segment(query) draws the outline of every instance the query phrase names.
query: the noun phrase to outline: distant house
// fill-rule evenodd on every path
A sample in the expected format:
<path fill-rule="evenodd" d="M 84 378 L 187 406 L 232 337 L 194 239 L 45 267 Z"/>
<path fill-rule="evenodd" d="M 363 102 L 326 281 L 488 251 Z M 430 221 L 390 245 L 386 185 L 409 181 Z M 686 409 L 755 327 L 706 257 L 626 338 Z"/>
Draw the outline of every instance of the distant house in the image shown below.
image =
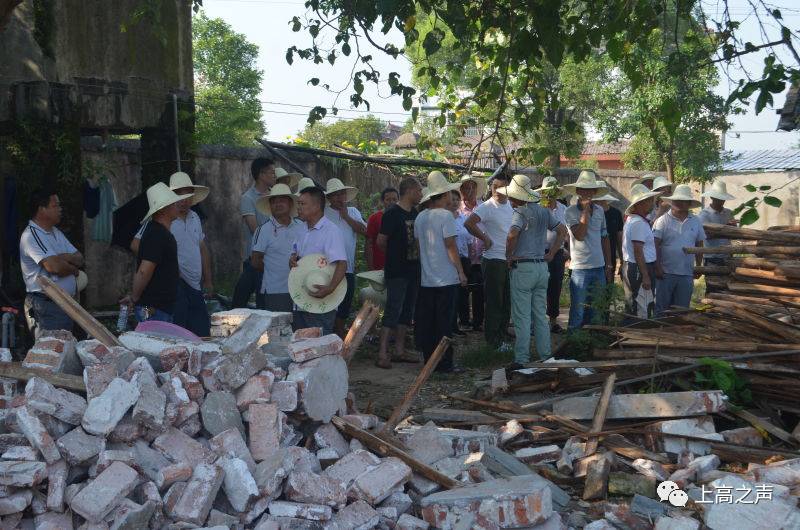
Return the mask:
<path fill-rule="evenodd" d="M 789 88 L 783 108 L 776 110 L 776 112 L 779 116 L 778 130 L 791 131 L 800 128 L 800 83 L 795 83 Z"/>
<path fill-rule="evenodd" d="M 613 143 L 587 142 L 584 147 L 579 157 L 580 160 L 593 160 L 597 162 L 598 169 L 610 169 L 619 170 L 624 169 L 624 164 L 622 160 L 622 155 L 629 149 L 630 143 L 629 139 Z M 562 167 L 575 167 L 577 160 L 565 158 L 562 154 L 561 161 Z"/>

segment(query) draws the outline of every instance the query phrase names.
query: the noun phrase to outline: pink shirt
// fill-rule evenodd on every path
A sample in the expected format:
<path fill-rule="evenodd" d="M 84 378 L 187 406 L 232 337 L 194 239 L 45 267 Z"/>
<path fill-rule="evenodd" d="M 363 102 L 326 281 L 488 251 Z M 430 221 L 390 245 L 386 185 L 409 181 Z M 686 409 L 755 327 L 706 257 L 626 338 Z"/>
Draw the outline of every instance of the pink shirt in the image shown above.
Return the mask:
<path fill-rule="evenodd" d="M 484 248 L 483 241 L 475 237 L 470 234 L 468 244 L 468 256 L 471 264 L 480 264 Z M 478 198 L 474 208 L 469 208 L 463 200 L 462 201 L 458 211 L 466 220 L 474 211 L 483 202 Z"/>

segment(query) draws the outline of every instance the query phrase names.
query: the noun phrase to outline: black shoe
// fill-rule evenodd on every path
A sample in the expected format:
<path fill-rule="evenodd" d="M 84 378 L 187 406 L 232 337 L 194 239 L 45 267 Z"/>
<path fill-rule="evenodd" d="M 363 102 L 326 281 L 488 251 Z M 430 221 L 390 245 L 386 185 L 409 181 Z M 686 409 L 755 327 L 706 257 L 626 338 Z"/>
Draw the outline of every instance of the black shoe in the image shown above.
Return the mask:
<path fill-rule="evenodd" d="M 551 326 L 551 333 L 561 333 L 564 331 L 562 327 L 557 323 L 556 323 Z"/>

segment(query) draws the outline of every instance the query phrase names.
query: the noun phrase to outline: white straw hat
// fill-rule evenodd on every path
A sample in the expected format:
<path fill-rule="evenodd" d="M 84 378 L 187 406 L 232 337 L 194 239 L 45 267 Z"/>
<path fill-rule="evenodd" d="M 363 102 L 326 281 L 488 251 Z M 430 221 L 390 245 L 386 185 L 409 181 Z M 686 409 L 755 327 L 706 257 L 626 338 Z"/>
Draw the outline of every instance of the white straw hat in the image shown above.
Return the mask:
<path fill-rule="evenodd" d="M 595 190 L 605 188 L 606 184 L 601 180 L 597 179 L 594 173 L 590 171 L 585 170 L 581 171 L 575 183 L 563 186 L 563 190 L 572 195 L 576 194 L 576 189 L 593 189 Z"/>
<path fill-rule="evenodd" d="M 539 194 L 530 188 L 530 178 L 524 175 L 514 175 L 511 180 L 510 185 L 497 189 L 497 193 L 518 200 L 526 202 L 538 202 L 540 198 Z"/>
<path fill-rule="evenodd" d="M 298 183 L 302 176 L 300 173 L 294 172 L 287 172 L 284 168 L 280 167 L 276 167 L 275 172 L 276 182 L 285 184 L 289 186 L 290 188 L 294 188 Z"/>
<path fill-rule="evenodd" d="M 76 278 L 76 286 L 77 292 L 81 292 L 87 287 L 88 283 L 88 276 L 83 270 L 79 270 L 78 274 Z"/>
<path fill-rule="evenodd" d="M 311 293 L 316 290 L 315 285 L 327 285 L 333 276 L 335 269 L 335 265 L 329 264 L 326 257 L 321 254 L 310 254 L 300 259 L 295 267 L 290 270 L 288 281 L 289 292 L 292 299 L 300 311 L 319 314 L 331 311 L 337 308 L 344 299 L 347 289 L 347 282 L 343 278 L 333 292 L 323 298 L 314 297 Z"/>
<path fill-rule="evenodd" d="M 655 175 L 651 174 L 648 173 L 640 177 L 634 181 L 634 185 L 639 184 L 644 184 L 645 181 L 649 180 L 654 181 L 656 177 Z"/>
<path fill-rule="evenodd" d="M 270 199 L 276 197 L 287 197 L 291 199 L 292 203 L 290 215 L 293 219 L 297 214 L 297 200 L 296 195 L 294 195 L 288 185 L 283 183 L 279 183 L 274 185 L 268 194 L 259 198 L 256 203 L 256 208 L 262 213 L 266 215 L 271 215 L 271 208 Z"/>
<path fill-rule="evenodd" d="M 625 209 L 625 215 L 632 215 L 634 205 L 646 199 L 656 197 L 660 195 L 660 193 L 649 189 L 643 184 L 634 184 L 631 189 L 631 196 L 630 205 Z"/>
<path fill-rule="evenodd" d="M 357 196 L 358 190 L 354 187 L 344 185 L 340 179 L 336 178 L 332 178 L 327 181 L 325 194 L 326 196 L 343 190 L 347 191 L 345 202 L 350 202 Z"/>
<path fill-rule="evenodd" d="M 669 191 L 670 193 L 673 185 L 666 177 L 661 176 L 657 176 L 653 181 L 651 190 L 658 190 L 662 188 L 669 187 Z M 662 191 L 662 193 L 666 193 L 668 191 Z"/>
<path fill-rule="evenodd" d="M 729 200 L 734 200 L 736 197 L 728 193 L 727 194 L 726 184 L 722 180 L 716 179 L 712 184 L 709 190 L 702 194 L 701 197 L 710 198 L 716 199 L 724 201 Z"/>
<path fill-rule="evenodd" d="M 427 179 L 427 185 L 423 190 L 423 196 L 421 202 L 425 202 L 438 195 L 452 191 L 459 191 L 462 182 L 452 183 L 447 180 L 443 173 L 436 171 L 429 172 Z"/>
<path fill-rule="evenodd" d="M 594 197 L 592 200 L 596 202 L 600 201 L 604 201 L 611 202 L 618 201 L 619 199 L 613 195 L 609 193 L 605 193 L 607 194 L 598 197 Z"/>
<path fill-rule="evenodd" d="M 693 198 L 690 186 L 686 184 L 682 184 L 677 186 L 676 186 L 671 196 L 663 196 L 662 199 L 670 201 L 688 201 L 692 203 L 690 207 L 692 208 L 701 206 L 701 202 Z"/>
<path fill-rule="evenodd" d="M 148 222 L 154 214 L 162 209 L 188 197 L 187 195 L 178 195 L 173 191 L 163 182 L 158 182 L 147 189 L 146 195 L 148 200 L 149 210 L 140 223 Z"/>
<path fill-rule="evenodd" d="M 471 181 L 476 183 L 477 187 L 476 196 L 481 197 L 485 195 L 487 188 L 487 180 L 484 176 L 473 173 L 469 174 L 461 177 L 459 189 L 466 182 Z"/>
<path fill-rule="evenodd" d="M 556 189 L 557 193 L 553 198 L 561 198 L 564 194 L 564 190 L 559 184 L 558 180 L 552 176 L 547 176 L 543 178 L 543 179 L 541 184 L 539 188 L 532 190 L 540 194 L 550 192 Z"/>
<path fill-rule="evenodd" d="M 317 185 L 311 178 L 307 177 L 302 177 L 297 184 L 296 193 L 298 196 L 305 189 L 311 187 L 316 187 Z"/>
<path fill-rule="evenodd" d="M 358 277 L 367 280 L 372 288 L 376 291 L 381 291 L 385 290 L 385 285 L 384 270 L 371 270 L 355 274 Z"/>
<path fill-rule="evenodd" d="M 173 191 L 184 188 L 193 188 L 192 205 L 196 205 L 205 199 L 209 193 L 209 188 L 201 185 L 195 185 L 188 174 L 184 172 L 176 172 L 171 175 L 169 183 L 169 188 Z"/>

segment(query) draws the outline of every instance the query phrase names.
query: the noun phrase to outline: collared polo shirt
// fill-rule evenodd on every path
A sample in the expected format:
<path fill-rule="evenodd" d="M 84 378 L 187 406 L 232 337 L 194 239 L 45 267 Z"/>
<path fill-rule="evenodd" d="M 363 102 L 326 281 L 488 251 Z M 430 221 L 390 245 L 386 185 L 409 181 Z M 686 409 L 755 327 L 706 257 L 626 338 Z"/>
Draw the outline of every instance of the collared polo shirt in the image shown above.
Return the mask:
<path fill-rule="evenodd" d="M 661 265 L 664 272 L 668 274 L 693 276 L 695 256 L 684 252 L 684 247 L 694 247 L 698 242 L 705 241 L 706 237 L 702 224 L 699 218 L 691 213 L 682 221 L 678 219 L 669 211 L 656 220 L 653 227 L 654 238 L 661 240 Z"/>
<path fill-rule="evenodd" d="M 711 223 L 726 225 L 733 219 L 733 214 L 731 210 L 727 208 L 723 208 L 721 212 L 714 210 L 711 206 L 707 206 L 697 215 L 702 224 Z M 705 241 L 704 246 L 709 247 L 717 247 L 730 245 L 730 239 L 716 238 L 710 238 Z M 709 258 L 725 258 L 729 257 L 728 255 L 718 254 L 705 254 L 704 257 Z"/>
<path fill-rule="evenodd" d="M 189 210 L 185 219 L 177 218 L 170 224 L 170 231 L 176 240 L 178 261 L 180 277 L 191 287 L 196 290 L 201 290 L 202 270 L 202 262 L 200 244 L 205 238 L 200 218 L 194 210 Z M 144 223 L 134 238 L 140 239 L 148 223 Z"/>
<path fill-rule="evenodd" d="M 306 222 L 302 223 L 302 229 L 297 230 L 299 233 L 295 241 L 293 250 L 301 258 L 307 255 L 318 253 L 324 255 L 330 263 L 338 261 L 347 261 L 347 255 L 345 246 L 340 229 L 332 222 L 327 217 L 323 216 L 311 229 Z"/>
<path fill-rule="evenodd" d="M 74 275 L 64 276 L 58 276 L 47 272 L 41 264 L 45 258 L 62 254 L 71 254 L 77 252 L 76 248 L 70 243 L 66 237 L 58 228 L 54 227 L 48 232 L 31 220 L 22 233 L 19 244 L 21 260 L 21 266 L 27 293 L 34 293 L 43 291 L 36 280 L 37 276 L 46 276 L 70 295 L 74 295 L 76 291 L 76 279 Z"/>
<path fill-rule="evenodd" d="M 565 224 L 568 229 L 570 237 L 570 269 L 576 270 L 597 268 L 605 266 L 605 259 L 602 246 L 602 238 L 608 237 L 604 208 L 594 203 L 587 231 L 583 241 L 576 240 L 571 227 L 579 224 L 582 211 L 576 203 L 565 210 Z"/>
<path fill-rule="evenodd" d="M 338 211 L 329 207 L 325 207 L 325 217 L 329 219 L 341 231 L 342 237 L 345 247 L 348 262 L 347 273 L 353 273 L 355 266 L 355 254 L 357 239 L 357 235 L 350 225 L 343 219 Z M 349 216 L 354 220 L 365 225 L 362 215 L 358 209 L 354 207 L 348 206 L 347 209 Z"/>
<path fill-rule="evenodd" d="M 534 203 L 529 203 L 515 209 L 512 220 L 511 227 L 517 228 L 520 232 L 518 238 L 513 257 L 521 259 L 543 259 L 548 231 L 554 231 L 561 223 L 556 216 L 555 211 Z"/>
<path fill-rule="evenodd" d="M 249 259 L 252 246 L 253 238 L 254 233 L 251 233 L 246 221 L 244 217 L 248 215 L 254 215 L 256 219 L 256 226 L 260 226 L 267 221 L 268 216 L 262 213 L 256 208 L 256 204 L 259 199 L 268 193 L 261 194 L 253 185 L 242 195 L 240 202 L 240 213 L 242 217 L 242 259 Z"/>
<path fill-rule="evenodd" d="M 292 219 L 288 225 L 281 225 L 272 217 L 255 231 L 252 251 L 264 253 L 264 270 L 262 279 L 261 292 L 271 294 L 288 293 L 289 260 L 293 250 L 293 245 L 303 231 L 303 223 L 297 219 Z"/>

